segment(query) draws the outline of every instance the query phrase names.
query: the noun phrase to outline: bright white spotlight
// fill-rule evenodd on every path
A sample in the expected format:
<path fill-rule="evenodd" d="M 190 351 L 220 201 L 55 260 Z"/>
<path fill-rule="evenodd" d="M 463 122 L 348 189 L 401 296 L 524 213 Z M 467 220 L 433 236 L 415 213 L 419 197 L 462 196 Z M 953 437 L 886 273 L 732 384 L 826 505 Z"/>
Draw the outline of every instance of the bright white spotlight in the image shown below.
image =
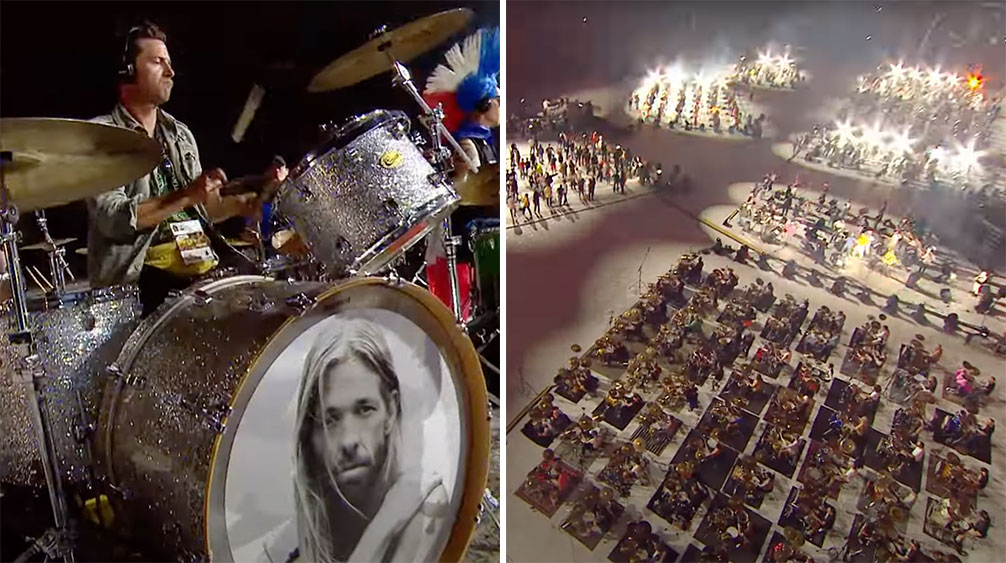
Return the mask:
<path fill-rule="evenodd" d="M 665 71 L 667 79 L 672 85 L 676 86 L 684 81 L 687 75 L 684 69 L 680 63 L 676 62 L 671 65 L 672 66 L 666 68 Z"/>
<path fill-rule="evenodd" d="M 975 139 L 971 139 L 967 145 L 959 145 L 953 159 L 954 163 L 959 170 L 969 173 L 974 169 L 980 169 L 979 161 L 984 156 L 985 151 L 974 150 Z"/>
<path fill-rule="evenodd" d="M 761 52 L 759 50 L 758 56 L 757 63 L 761 65 L 770 65 L 772 61 L 771 51 Z"/>
<path fill-rule="evenodd" d="M 879 122 L 870 126 L 862 128 L 862 138 L 869 146 L 880 146 L 883 142 L 883 138 L 885 134 L 880 128 Z"/>
<path fill-rule="evenodd" d="M 902 61 L 900 61 L 895 65 L 892 64 L 889 73 L 893 78 L 900 78 L 904 76 L 905 72 L 905 68 Z"/>
<path fill-rule="evenodd" d="M 902 133 L 894 135 L 890 146 L 898 153 L 901 154 L 911 152 L 913 146 L 916 140 L 909 138 L 909 129 L 905 129 Z"/>
<path fill-rule="evenodd" d="M 851 142 L 854 138 L 855 128 L 851 125 L 851 120 L 847 119 L 845 121 L 837 122 L 835 124 L 837 136 L 841 142 Z"/>
<path fill-rule="evenodd" d="M 942 75 L 940 71 L 940 67 L 938 66 L 929 70 L 928 76 L 929 82 L 934 83 L 932 84 L 937 84 L 941 81 Z"/>

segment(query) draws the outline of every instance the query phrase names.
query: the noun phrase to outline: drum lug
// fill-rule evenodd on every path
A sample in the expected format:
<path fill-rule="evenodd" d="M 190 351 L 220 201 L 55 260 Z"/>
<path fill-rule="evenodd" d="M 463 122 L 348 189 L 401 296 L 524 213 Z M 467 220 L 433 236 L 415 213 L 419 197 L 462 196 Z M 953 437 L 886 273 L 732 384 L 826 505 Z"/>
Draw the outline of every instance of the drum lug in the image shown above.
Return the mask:
<path fill-rule="evenodd" d="M 193 302 L 198 306 L 205 306 L 212 302 L 213 298 L 206 291 L 202 290 L 196 290 L 193 294 Z"/>
<path fill-rule="evenodd" d="M 94 330 L 96 326 L 96 318 L 93 314 L 88 311 L 83 314 L 81 318 L 81 322 L 82 326 L 85 331 L 89 332 Z"/>
<path fill-rule="evenodd" d="M 110 364 L 106 369 L 106 373 L 117 379 L 121 379 L 124 383 L 126 385 L 133 387 L 138 387 L 143 384 L 145 378 L 135 375 L 124 375 L 119 367 L 114 364 Z"/>
<path fill-rule="evenodd" d="M 427 175 L 427 181 L 435 186 L 443 186 L 447 185 L 446 175 L 442 172 L 435 172 Z"/>
<path fill-rule="evenodd" d="M 317 301 L 313 298 L 308 296 L 304 293 L 299 293 L 288 298 L 284 301 L 286 305 L 299 310 L 303 311 L 313 306 Z"/>
<path fill-rule="evenodd" d="M 389 285 L 397 287 L 402 285 L 404 282 L 404 280 L 393 267 L 389 267 L 387 273 L 384 277 L 385 282 Z"/>
<path fill-rule="evenodd" d="M 338 235 L 335 242 L 336 248 L 340 254 L 344 254 L 352 250 L 352 245 L 349 240 L 342 236 Z"/>
<path fill-rule="evenodd" d="M 397 202 L 393 199 L 388 199 L 383 202 L 383 206 L 385 210 L 388 215 L 399 216 L 400 214 L 400 208 Z"/>

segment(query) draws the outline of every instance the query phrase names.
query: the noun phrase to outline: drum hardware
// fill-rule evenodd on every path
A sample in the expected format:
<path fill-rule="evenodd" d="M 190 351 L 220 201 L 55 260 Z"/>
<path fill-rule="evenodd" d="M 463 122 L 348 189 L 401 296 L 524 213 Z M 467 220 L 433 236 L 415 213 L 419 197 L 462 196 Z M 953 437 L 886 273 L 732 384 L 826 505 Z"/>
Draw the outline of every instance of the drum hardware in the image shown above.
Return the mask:
<path fill-rule="evenodd" d="M 25 560 L 33 554 L 43 550 L 50 558 L 61 558 L 71 563 L 74 559 L 68 531 L 69 520 L 62 482 L 59 461 L 56 455 L 48 413 L 43 405 L 40 385 L 46 374 L 40 359 L 34 352 L 35 342 L 28 323 L 27 299 L 16 242 L 19 238 L 14 229 L 18 217 L 17 208 L 11 200 L 7 182 L 7 167 L 14 165 L 13 151 L 3 151 L 0 155 L 0 235 L 10 275 L 15 325 L 8 335 L 12 343 L 26 345 L 32 353 L 26 359 L 21 383 L 25 390 L 28 408 L 36 436 L 36 443 L 40 445 L 39 452 L 53 516 L 54 527 L 48 530 L 18 559 Z"/>
<path fill-rule="evenodd" d="M 49 257 L 50 272 L 54 283 L 54 292 L 57 296 L 63 294 L 65 290 L 65 275 L 69 274 L 70 278 L 75 281 L 73 274 L 65 260 L 65 241 L 53 241 L 47 228 L 47 220 L 43 209 L 35 210 L 36 221 L 43 237 L 43 245 Z M 76 239 L 65 239 L 66 241 L 71 242 Z M 59 244 L 59 242 L 64 242 L 64 244 Z"/>
<path fill-rule="evenodd" d="M 500 529 L 500 525 L 498 517 L 496 515 L 496 511 L 498 511 L 501 502 L 494 497 L 489 489 L 485 489 L 480 507 L 479 513 L 476 518 L 477 523 L 480 521 L 483 514 L 488 513 L 497 529 Z"/>
<path fill-rule="evenodd" d="M 193 303 L 199 306 L 205 306 L 212 302 L 213 298 L 209 294 L 202 290 L 197 290 L 192 293 Z"/>

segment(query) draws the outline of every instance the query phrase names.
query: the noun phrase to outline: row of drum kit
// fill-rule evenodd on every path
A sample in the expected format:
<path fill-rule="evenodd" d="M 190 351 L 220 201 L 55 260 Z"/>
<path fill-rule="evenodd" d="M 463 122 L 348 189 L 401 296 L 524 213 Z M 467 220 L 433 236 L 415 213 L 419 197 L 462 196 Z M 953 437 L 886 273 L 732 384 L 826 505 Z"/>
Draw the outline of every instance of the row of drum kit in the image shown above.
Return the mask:
<path fill-rule="evenodd" d="M 477 350 L 465 328 L 481 320 L 462 314 L 464 297 L 457 279 L 456 238 L 451 236 L 450 215 L 463 201 L 449 178 L 452 156 L 468 158 L 442 124 L 443 113 L 425 104 L 403 63 L 465 28 L 474 14 L 465 9 L 438 13 L 392 30 L 380 29 L 369 42 L 333 62 L 314 78 L 312 88 L 333 89 L 391 70 L 394 84 L 419 103 L 428 141 L 411 132 L 409 118 L 401 111 L 375 110 L 331 129 L 328 141 L 297 164 L 279 190 L 273 205 L 310 250 L 307 259 L 321 275 L 297 279 L 275 273 L 293 271 L 262 256 L 257 275 L 216 275 L 171 298 L 154 313 L 141 320 L 137 288 L 130 286 L 66 291 L 63 246 L 48 235 L 42 210 L 97 195 L 146 175 L 162 157 L 157 142 L 128 130 L 76 120 L 14 118 L 0 121 L 3 183 L 0 222 L 9 297 L 0 312 L 9 322 L 9 337 L 0 341 L 0 479 L 5 527 L 33 524 L 41 512 L 46 525 L 31 534 L 21 561 L 37 556 L 74 560 L 82 523 L 152 549 L 153 557 L 175 560 L 238 559 L 240 538 L 274 525 L 268 518 L 234 517 L 249 500 L 232 492 L 246 467 L 237 465 L 239 444 L 258 439 L 260 456 L 289 457 L 293 436 L 253 436 L 247 429 L 288 416 L 283 410 L 295 402 L 297 382 L 275 366 L 322 326 L 338 326 L 339 319 L 366 318 L 386 330 L 388 338 L 434 358 L 430 374 L 445 365 L 434 385 L 454 392 L 457 409 L 449 423 L 459 433 L 453 495 L 457 512 L 437 558 L 460 558 L 484 507 L 494 502 L 485 494 L 490 452 L 489 404 Z M 396 275 L 393 263 L 440 225 L 444 228 L 450 277 L 449 293 L 437 295 Z M 478 282 L 474 295 L 480 315 L 499 315 L 499 240 L 498 215 L 473 232 Z M 28 294 L 19 252 L 18 213 L 35 211 L 51 259 L 52 289 L 41 295 Z M 484 194 L 478 205 L 498 203 L 498 182 L 491 182 L 497 192 Z M 259 476 L 261 491 L 288 475 Z M 399 370 L 403 390 L 412 371 Z"/>

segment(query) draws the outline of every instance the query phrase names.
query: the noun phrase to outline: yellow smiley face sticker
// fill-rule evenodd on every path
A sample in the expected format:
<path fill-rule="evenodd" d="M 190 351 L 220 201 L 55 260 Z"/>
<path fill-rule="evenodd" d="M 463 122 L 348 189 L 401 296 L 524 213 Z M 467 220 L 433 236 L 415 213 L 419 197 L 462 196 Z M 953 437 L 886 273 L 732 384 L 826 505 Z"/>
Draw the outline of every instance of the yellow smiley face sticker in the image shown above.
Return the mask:
<path fill-rule="evenodd" d="M 396 150 L 389 150 L 382 154 L 379 161 L 380 166 L 389 169 L 393 169 L 401 166 L 405 161 L 403 154 Z"/>

